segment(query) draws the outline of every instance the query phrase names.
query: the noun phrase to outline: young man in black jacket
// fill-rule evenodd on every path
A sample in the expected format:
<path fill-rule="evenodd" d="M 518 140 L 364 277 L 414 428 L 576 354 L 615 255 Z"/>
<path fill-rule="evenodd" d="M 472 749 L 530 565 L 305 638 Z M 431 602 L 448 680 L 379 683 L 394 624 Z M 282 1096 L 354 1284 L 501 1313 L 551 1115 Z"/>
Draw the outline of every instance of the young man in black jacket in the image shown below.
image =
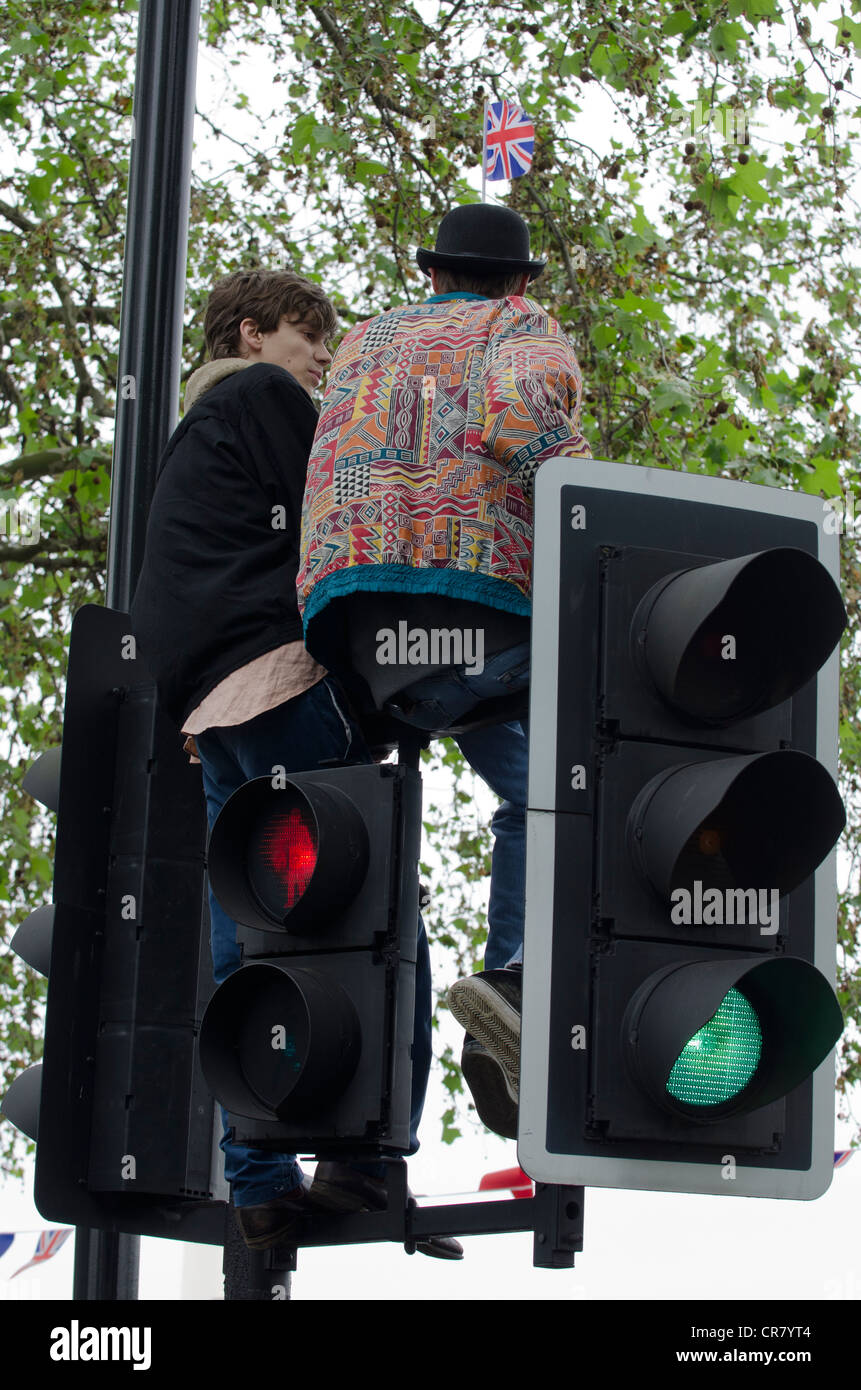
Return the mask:
<path fill-rule="evenodd" d="M 157 685 L 159 702 L 186 736 L 185 750 L 201 764 L 210 830 L 226 799 L 241 785 L 281 764 L 287 773 L 311 769 L 332 759 L 372 761 L 361 732 L 348 712 L 339 686 L 304 649 L 296 593 L 300 521 L 307 462 L 318 417 L 312 398 L 332 357 L 326 345 L 336 328 L 336 312 L 318 285 L 290 271 L 257 270 L 233 274 L 217 284 L 208 301 L 204 329 L 209 361 L 190 376 L 185 397 L 185 415 L 161 459 L 149 517 L 144 559 L 131 611 L 133 632 Z M 285 1239 L 308 1203 L 356 1209 L 384 1205 L 383 1165 L 319 1164 L 311 1186 L 294 1157 L 234 1145 L 228 1130 L 221 1144 L 240 1228 L 249 1248 L 261 1249 Z M 415 1151 L 430 1062 L 430 970 L 424 926 L 420 930 L 414 1053 L 411 1152 Z M 215 980 L 220 983 L 241 964 L 235 926 L 210 891 L 212 957 Z M 460 1259 L 458 1242 L 435 1236 L 417 1247 L 427 1254 Z"/>

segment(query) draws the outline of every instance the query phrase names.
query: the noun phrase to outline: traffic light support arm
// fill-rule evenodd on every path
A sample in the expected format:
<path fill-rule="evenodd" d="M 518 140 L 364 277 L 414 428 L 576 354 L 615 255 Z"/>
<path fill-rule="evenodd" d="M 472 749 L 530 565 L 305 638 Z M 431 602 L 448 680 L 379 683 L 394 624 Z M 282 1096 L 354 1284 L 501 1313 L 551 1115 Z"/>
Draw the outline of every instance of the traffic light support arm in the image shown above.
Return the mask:
<path fill-rule="evenodd" d="M 387 1187 L 390 1206 L 382 1211 L 343 1215 L 317 1213 L 303 1221 L 298 1241 L 267 1251 L 267 1269 L 295 1269 L 297 1248 L 390 1241 L 404 1244 L 409 1254 L 414 1252 L 417 1240 L 432 1236 L 469 1236 L 534 1231 L 533 1265 L 548 1268 L 572 1268 L 575 1254 L 583 1250 L 584 1188 L 537 1183 L 533 1198 L 508 1198 L 490 1202 L 452 1203 L 421 1207 L 407 1193 L 406 1163 L 401 1160 L 391 1163 Z"/>

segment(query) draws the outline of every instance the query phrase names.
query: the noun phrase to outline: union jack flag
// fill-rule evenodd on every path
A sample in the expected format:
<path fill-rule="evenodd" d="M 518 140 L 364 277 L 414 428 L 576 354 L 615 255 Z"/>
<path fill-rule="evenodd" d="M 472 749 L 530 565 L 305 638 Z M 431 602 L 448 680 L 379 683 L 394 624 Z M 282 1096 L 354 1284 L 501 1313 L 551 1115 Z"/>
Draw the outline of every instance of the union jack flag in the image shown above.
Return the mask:
<path fill-rule="evenodd" d="M 534 128 L 527 114 L 519 107 L 507 101 L 488 104 L 485 123 L 485 169 L 487 178 L 494 180 L 519 178 L 528 171 L 532 162 L 534 146 Z"/>
<path fill-rule="evenodd" d="M 44 1230 L 39 1236 L 34 1255 L 28 1263 L 18 1269 L 11 1277 L 14 1277 L 32 1266 L 41 1264 L 54 1256 L 72 1233 L 72 1228 Z"/>

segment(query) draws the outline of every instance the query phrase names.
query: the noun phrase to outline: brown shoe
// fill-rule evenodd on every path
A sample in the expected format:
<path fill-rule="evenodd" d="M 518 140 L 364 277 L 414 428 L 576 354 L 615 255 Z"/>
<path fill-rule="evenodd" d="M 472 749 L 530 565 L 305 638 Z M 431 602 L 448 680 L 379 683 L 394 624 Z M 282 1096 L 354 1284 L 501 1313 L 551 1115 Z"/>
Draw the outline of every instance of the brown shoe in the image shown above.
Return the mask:
<path fill-rule="evenodd" d="M 320 1161 L 317 1166 L 310 1192 L 310 1200 L 313 1205 L 325 1210 L 343 1212 L 377 1211 L 385 1208 L 387 1200 L 386 1185 L 383 1179 L 371 1177 L 355 1170 L 344 1164 L 332 1161 Z M 420 1253 L 437 1258 L 459 1260 L 463 1258 L 463 1246 L 453 1237 L 441 1235 L 423 1236 L 416 1241 L 416 1248 Z"/>
<path fill-rule="evenodd" d="M 301 1185 L 282 1196 L 265 1203 L 235 1208 L 236 1221 L 246 1246 L 253 1250 L 263 1250 L 288 1241 L 303 1217 L 309 1214 L 310 1210 L 307 1199 L 312 1180 L 305 1176 Z"/>

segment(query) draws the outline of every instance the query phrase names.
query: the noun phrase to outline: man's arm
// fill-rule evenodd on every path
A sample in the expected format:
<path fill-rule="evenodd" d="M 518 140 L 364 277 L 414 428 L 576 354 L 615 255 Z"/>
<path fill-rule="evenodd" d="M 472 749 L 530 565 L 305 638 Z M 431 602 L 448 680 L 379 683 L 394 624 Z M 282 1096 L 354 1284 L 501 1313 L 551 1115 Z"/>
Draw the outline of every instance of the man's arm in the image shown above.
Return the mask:
<path fill-rule="evenodd" d="M 525 497 L 532 500 L 534 473 L 542 461 L 557 456 L 592 457 L 591 450 L 582 433 L 580 419 L 581 375 L 575 353 L 558 323 L 531 301 L 526 301 L 534 306 L 528 311 L 512 312 L 512 305 L 492 328 L 482 372 L 485 407 L 485 422 L 481 441 L 520 483 Z"/>
<path fill-rule="evenodd" d="M 269 364 L 247 369 L 240 429 L 258 468 L 260 479 L 270 496 L 274 493 L 280 501 L 295 504 L 297 491 L 300 505 L 307 463 L 318 418 L 317 410 L 308 394 L 285 369 Z"/>

